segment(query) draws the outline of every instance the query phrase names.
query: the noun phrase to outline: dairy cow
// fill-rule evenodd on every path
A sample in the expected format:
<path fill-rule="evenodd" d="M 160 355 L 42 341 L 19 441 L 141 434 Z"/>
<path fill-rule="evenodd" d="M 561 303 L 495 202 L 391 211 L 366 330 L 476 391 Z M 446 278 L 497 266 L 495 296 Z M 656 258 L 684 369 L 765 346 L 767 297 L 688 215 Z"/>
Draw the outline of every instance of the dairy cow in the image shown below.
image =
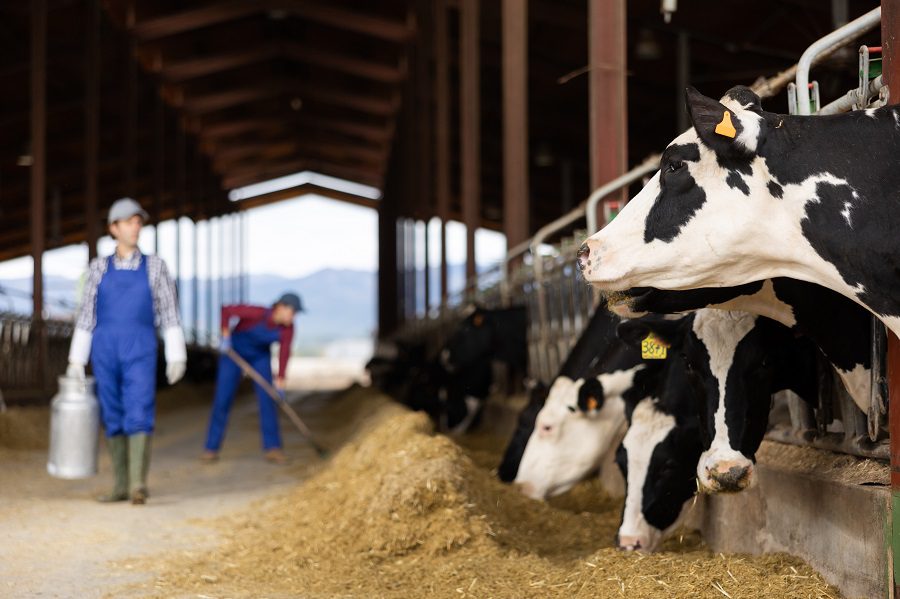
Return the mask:
<path fill-rule="evenodd" d="M 631 289 L 615 295 L 609 304 L 611 310 L 621 316 L 633 317 L 648 313 L 670 313 L 690 311 L 705 307 L 743 311 L 768 317 L 811 339 L 835 368 L 850 395 L 862 411 L 868 411 L 871 395 L 871 352 L 872 342 L 871 315 L 859 305 L 835 292 L 815 284 L 788 278 L 777 278 L 733 287 L 709 288 L 681 291 L 667 291 L 650 288 Z"/>
<path fill-rule="evenodd" d="M 788 277 L 816 283 L 840 293 L 870 310 L 895 333 L 900 334 L 900 212 L 896 208 L 900 199 L 900 108 L 892 106 L 831 116 L 791 116 L 762 111 L 759 98 L 747 87 L 734 87 L 718 102 L 688 87 L 685 98 L 693 127 L 670 143 L 660 158 L 660 170 L 608 225 L 588 239 L 579 252 L 579 264 L 586 280 L 600 288 L 612 291 L 646 286 L 672 290 L 740 285 L 775 277 Z"/>
<path fill-rule="evenodd" d="M 807 339 L 795 336 L 788 328 L 767 318 L 742 312 L 702 309 L 679 321 L 648 317 L 624 322 L 619 328 L 619 335 L 636 346 L 651 332 L 670 346 L 669 352 L 684 358 L 688 372 L 688 379 L 700 400 L 697 407 L 700 418 L 703 452 L 696 466 L 697 478 L 702 488 L 711 492 L 731 492 L 743 490 L 755 482 L 754 459 L 766 431 L 772 393 L 789 389 L 811 403 L 817 398 L 818 378 L 814 345 Z"/>
<path fill-rule="evenodd" d="M 617 429 L 624 421 L 621 406 L 613 399 L 607 403 L 607 398 L 616 398 L 617 390 L 611 380 L 604 389 L 603 379 L 598 377 L 605 369 L 622 367 L 631 368 L 640 360 L 625 364 L 620 358 L 608 359 L 608 355 L 623 350 L 623 344 L 616 338 L 616 327 L 620 320 L 601 305 L 597 308 L 564 362 L 549 388 L 543 387 L 532 391 L 528 404 L 519 416 L 517 426 L 507 447 L 498 470 L 499 478 L 505 482 L 517 482 L 533 497 L 540 498 L 565 491 L 581 478 L 582 474 L 571 480 L 567 472 L 586 452 L 577 442 L 568 447 L 564 440 L 587 436 L 595 440 L 598 429 Z M 580 400 L 585 405 L 593 408 L 590 415 L 583 416 L 568 410 Z M 559 432 L 564 428 L 571 434 L 563 435 Z M 576 429 L 585 435 L 571 435 Z M 557 438 L 563 440 L 562 445 L 556 443 Z M 590 463 L 588 469 L 597 465 Z"/>

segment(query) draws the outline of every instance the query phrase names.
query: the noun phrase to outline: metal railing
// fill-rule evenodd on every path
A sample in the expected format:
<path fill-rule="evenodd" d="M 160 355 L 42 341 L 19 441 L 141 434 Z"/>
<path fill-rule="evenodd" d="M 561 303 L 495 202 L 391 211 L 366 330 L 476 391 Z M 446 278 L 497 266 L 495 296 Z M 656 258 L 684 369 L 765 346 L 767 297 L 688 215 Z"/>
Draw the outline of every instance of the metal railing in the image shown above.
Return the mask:
<path fill-rule="evenodd" d="M 56 390 L 56 377 L 65 371 L 73 326 L 71 322 L 51 320 L 35 320 L 28 316 L 6 313 L 0 313 L 0 390 L 6 399 L 20 399 L 49 398 Z"/>

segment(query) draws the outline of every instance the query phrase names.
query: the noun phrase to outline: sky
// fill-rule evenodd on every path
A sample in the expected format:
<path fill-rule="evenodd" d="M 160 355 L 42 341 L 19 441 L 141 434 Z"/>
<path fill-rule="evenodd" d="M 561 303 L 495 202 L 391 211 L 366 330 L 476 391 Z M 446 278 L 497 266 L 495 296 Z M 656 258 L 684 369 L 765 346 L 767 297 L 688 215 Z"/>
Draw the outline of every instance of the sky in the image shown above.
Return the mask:
<path fill-rule="evenodd" d="M 375 271 L 378 267 L 377 238 L 377 214 L 375 210 L 310 194 L 253 209 L 247 211 L 247 253 L 245 258 L 248 271 L 253 274 L 272 274 L 292 278 L 301 277 L 325 268 L 336 268 Z M 86 269 L 88 252 L 86 243 L 46 252 L 44 256 L 44 275 L 77 278 Z M 220 223 L 213 223 L 213 276 L 236 266 L 231 241 L 237 238 L 237 227 L 230 221 L 220 233 Z M 505 236 L 496 232 L 480 229 L 476 233 L 476 252 L 479 264 L 485 265 L 497 263 L 505 255 Z M 448 262 L 458 264 L 465 262 L 465 225 L 451 221 L 447 227 Z M 160 225 L 159 254 L 165 259 L 171 271 L 175 269 L 175 221 L 166 221 Z M 191 254 L 195 226 L 186 218 L 180 222 L 183 250 L 181 277 L 193 277 Z M 0 263 L 0 280 L 32 277 L 32 258 L 25 257 Z M 197 228 L 199 244 L 198 269 L 202 278 L 208 272 L 206 241 L 211 226 L 202 221 Z M 439 220 L 433 219 L 429 224 L 429 257 L 432 265 L 439 264 Z M 156 228 L 148 225 L 142 232 L 139 246 L 146 253 L 152 253 Z M 97 244 L 100 256 L 112 253 L 114 246 L 112 239 L 105 237 Z M 424 245 L 425 223 L 419 223 L 416 230 L 419 248 Z M 219 239 L 224 239 L 225 260 L 220 260 Z M 420 269 L 424 264 L 424 257 L 420 251 L 417 260 Z"/>

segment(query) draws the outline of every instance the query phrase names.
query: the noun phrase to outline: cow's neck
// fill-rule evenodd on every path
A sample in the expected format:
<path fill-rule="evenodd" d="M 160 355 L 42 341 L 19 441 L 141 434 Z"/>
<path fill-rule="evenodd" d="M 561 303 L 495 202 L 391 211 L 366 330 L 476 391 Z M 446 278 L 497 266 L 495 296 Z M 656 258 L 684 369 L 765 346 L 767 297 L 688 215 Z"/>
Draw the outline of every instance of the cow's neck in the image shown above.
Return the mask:
<path fill-rule="evenodd" d="M 819 284 L 834 290 L 864 306 L 877 316 L 894 332 L 900 334 L 900 249 L 900 210 L 896 209 L 900 194 L 900 171 L 897 154 L 890 149 L 900 147 L 900 117 L 894 108 L 886 107 L 875 111 L 856 112 L 835 117 L 783 117 L 783 126 L 773 131 L 773 139 L 762 148 L 760 153 L 771 178 L 784 187 L 783 199 L 773 199 L 773 208 L 784 220 L 781 227 L 770 232 L 773 242 L 782 235 L 770 249 L 781 253 L 781 257 L 773 256 L 773 276 L 786 276 Z"/>

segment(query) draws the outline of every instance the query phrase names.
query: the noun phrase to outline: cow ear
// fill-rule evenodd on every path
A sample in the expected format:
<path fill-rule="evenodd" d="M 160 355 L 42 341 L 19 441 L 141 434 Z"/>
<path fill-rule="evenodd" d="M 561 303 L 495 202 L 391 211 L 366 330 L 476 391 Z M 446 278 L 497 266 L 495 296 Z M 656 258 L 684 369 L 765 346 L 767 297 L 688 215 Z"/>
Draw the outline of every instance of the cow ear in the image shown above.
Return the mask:
<path fill-rule="evenodd" d="M 588 378 L 579 390 L 578 402 L 578 408 L 583 412 L 588 414 L 596 412 L 602 408 L 605 399 L 603 385 L 595 378 Z"/>
<path fill-rule="evenodd" d="M 738 155 L 746 153 L 746 148 L 737 140 L 744 128 L 738 115 L 735 111 L 718 101 L 703 95 L 692 87 L 687 87 L 685 94 L 686 104 L 693 126 L 703 143 L 720 155 Z"/>
<path fill-rule="evenodd" d="M 657 315 L 653 315 L 635 319 L 624 321 L 617 326 L 617 336 L 628 344 L 639 348 L 642 342 L 651 332 L 671 347 L 677 345 L 683 335 L 683 327 L 684 317 L 673 320 Z"/>

